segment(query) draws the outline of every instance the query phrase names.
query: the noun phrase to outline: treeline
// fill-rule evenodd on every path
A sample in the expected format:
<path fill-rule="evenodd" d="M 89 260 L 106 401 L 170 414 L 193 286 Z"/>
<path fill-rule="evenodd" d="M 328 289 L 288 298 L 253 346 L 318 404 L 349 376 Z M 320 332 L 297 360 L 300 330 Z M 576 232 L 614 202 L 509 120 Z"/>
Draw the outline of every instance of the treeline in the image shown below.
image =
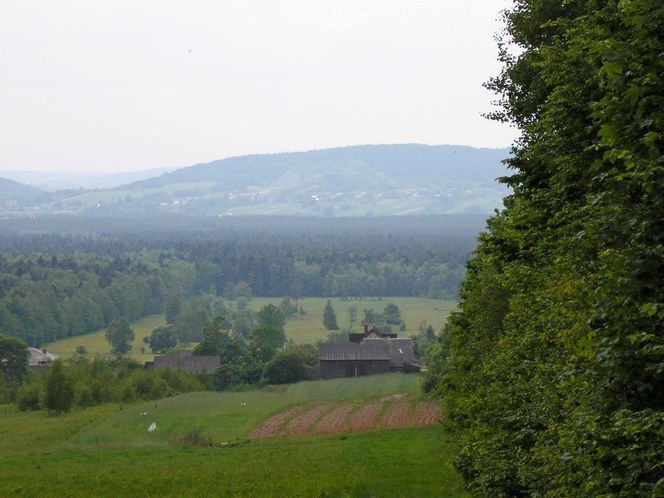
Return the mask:
<path fill-rule="evenodd" d="M 105 327 L 113 320 L 123 316 L 133 320 L 151 313 L 160 313 L 165 299 L 172 294 L 190 295 L 196 287 L 198 275 L 194 264 L 175 260 L 157 262 L 158 254 L 143 253 L 139 254 L 126 254 L 121 258 L 112 258 L 91 254 L 75 254 L 64 256 L 43 254 L 0 256 L 0 331 L 23 339 L 29 344 L 35 346 L 59 339 L 83 334 Z"/>
<path fill-rule="evenodd" d="M 502 52 L 505 70 L 489 84 L 500 94 L 503 107 L 494 117 L 517 124 L 523 130 L 509 163 L 515 173 L 505 181 L 515 190 L 506 201 L 507 209 L 490 220 L 488 233 L 483 236 L 463 287 L 459 312 L 453 315 L 444 336 L 429 359 L 429 387 L 442 395 L 447 405 L 447 427 L 457 448 L 456 466 L 476 493 L 483 496 L 664 497 L 664 138 L 664 11 L 660 0 L 539 2 L 520 0 L 505 14 L 507 39 L 520 47 Z"/>

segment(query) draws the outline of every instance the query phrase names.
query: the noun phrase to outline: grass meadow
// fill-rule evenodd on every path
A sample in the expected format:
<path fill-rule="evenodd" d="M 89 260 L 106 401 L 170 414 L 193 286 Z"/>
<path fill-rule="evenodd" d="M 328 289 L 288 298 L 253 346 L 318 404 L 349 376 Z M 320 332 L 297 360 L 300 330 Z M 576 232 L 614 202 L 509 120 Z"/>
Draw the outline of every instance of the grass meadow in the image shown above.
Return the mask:
<path fill-rule="evenodd" d="M 248 440 L 249 431 L 272 414 L 292 405 L 323 399 L 335 400 L 346 399 L 366 401 L 390 394 L 407 393 L 418 396 L 420 379 L 415 375 L 386 374 L 372 377 L 306 382 L 289 386 L 243 392 L 209 392 L 191 393 L 158 401 L 127 406 L 107 405 L 80 410 L 58 417 L 51 417 L 42 412 L 19 413 L 6 405 L 0 407 L 0 470 L 0 496 L 135 496 L 360 497 L 467 497 L 461 479 L 451 465 L 452 455 L 440 426 L 338 435 Z M 200 429 L 216 443 L 215 447 L 182 446 L 173 437 L 192 428 Z M 150 435 L 147 428 L 154 420 L 158 429 Z"/>
<path fill-rule="evenodd" d="M 359 330 L 359 322 L 363 315 L 362 310 L 372 308 L 377 311 L 382 311 L 389 302 L 397 304 L 402 311 L 402 315 L 408 329 L 404 332 L 398 332 L 401 336 L 415 335 L 418 331 L 419 324 L 424 320 L 438 330 L 445 324 L 447 316 L 456 309 L 457 302 L 422 298 L 407 298 L 397 297 L 378 300 L 346 301 L 336 298 L 330 299 L 336 312 L 338 324 L 342 328 L 350 326 L 348 310 L 354 304 L 358 310 L 358 320 L 354 327 Z M 298 300 L 306 313 L 302 319 L 298 318 L 290 319 L 286 326 L 287 337 L 298 343 L 314 343 L 327 337 L 328 331 L 323 327 L 322 316 L 327 298 L 314 298 L 310 297 Z M 105 328 L 92 333 L 56 341 L 45 345 L 48 350 L 66 358 L 73 355 L 77 346 L 82 345 L 86 347 L 89 355 L 111 356 L 110 347 L 105 338 Z M 143 338 L 150 335 L 151 331 L 165 323 L 164 315 L 150 315 L 132 323 L 135 334 L 135 339 L 129 355 L 138 361 L 151 361 L 154 357 L 148 345 L 143 342 Z M 282 298 L 255 298 L 250 301 L 250 307 L 257 311 L 266 304 L 279 304 Z"/>

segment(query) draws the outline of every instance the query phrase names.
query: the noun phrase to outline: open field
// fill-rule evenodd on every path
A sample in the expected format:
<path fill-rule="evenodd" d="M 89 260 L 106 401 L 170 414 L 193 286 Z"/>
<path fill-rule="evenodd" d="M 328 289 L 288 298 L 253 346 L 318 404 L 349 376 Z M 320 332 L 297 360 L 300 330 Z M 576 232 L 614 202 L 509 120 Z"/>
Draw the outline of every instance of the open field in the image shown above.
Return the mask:
<path fill-rule="evenodd" d="M 362 310 L 372 308 L 377 311 L 382 311 L 387 304 L 392 302 L 398 305 L 408 328 L 405 332 L 397 332 L 402 336 L 417 334 L 420 321 L 425 320 L 437 330 L 443 326 L 449 313 L 456 309 L 457 302 L 422 298 L 409 298 L 398 297 L 379 300 L 346 301 L 336 298 L 330 299 L 335 310 L 339 327 L 346 327 L 350 326 L 348 310 L 353 304 L 358 308 L 358 320 L 354 327 L 359 330 L 359 321 L 363 315 Z M 306 313 L 303 319 L 295 318 L 288 321 L 286 327 L 286 335 L 297 343 L 314 343 L 327 337 L 328 333 L 322 325 L 322 317 L 326 299 L 310 297 L 298 300 Z M 64 357 L 72 356 L 78 344 L 85 346 L 89 355 L 111 356 L 110 347 L 104 338 L 105 329 L 91 333 L 57 341 L 44 345 L 48 350 Z M 154 357 L 148 345 L 143 342 L 143 338 L 149 335 L 154 328 L 164 324 L 165 320 L 163 315 L 150 315 L 132 323 L 136 337 L 129 355 L 138 361 L 151 361 Z M 257 311 L 266 304 L 279 304 L 282 298 L 255 298 L 250 301 L 251 308 Z M 142 347 L 145 352 L 141 352 Z"/>
<path fill-rule="evenodd" d="M 392 411 L 398 417 L 405 398 L 412 400 L 408 413 L 415 418 L 422 403 L 417 401 L 419 380 L 415 375 L 388 374 L 371 377 L 308 382 L 279 388 L 236 393 L 199 392 L 157 401 L 130 406 L 108 405 L 80 410 L 56 418 L 40 413 L 18 413 L 6 405 L 0 408 L 0 433 L 6 434 L 0 444 L 0 496 L 199 496 L 285 496 L 466 497 L 461 480 L 451 466 L 452 458 L 440 426 L 371 431 L 360 434 L 329 434 L 340 430 L 337 420 L 349 414 L 347 405 L 370 406 L 383 403 L 382 420 L 387 420 Z M 294 438 L 248 439 L 250 432 L 275 414 L 293 407 L 305 414 L 317 406 L 326 406 L 311 418 L 292 425 L 311 427 Z M 195 428 L 204 434 L 203 444 L 186 444 L 178 437 Z M 150 435 L 146 429 L 155 420 L 158 429 Z"/>
<path fill-rule="evenodd" d="M 111 356 L 110 347 L 109 343 L 105 340 L 105 329 L 103 329 L 89 334 L 67 338 L 44 345 L 46 349 L 63 357 L 68 357 L 73 355 L 77 346 L 81 345 L 85 346 L 89 355 Z M 143 342 L 143 338 L 149 336 L 152 330 L 165 323 L 165 319 L 163 315 L 149 315 L 139 320 L 135 321 L 131 325 L 135 333 L 135 339 L 132 345 L 132 349 L 129 354 L 133 358 L 140 362 L 152 361 L 154 357 L 149 346 Z M 144 348 L 145 353 L 141 352 L 141 348 Z"/>
<path fill-rule="evenodd" d="M 438 300 L 425 298 L 407 297 L 387 297 L 380 300 L 342 300 L 338 298 L 331 298 L 332 305 L 336 313 L 338 325 L 343 328 L 350 326 L 348 310 L 353 305 L 357 307 L 359 317 L 354 326 L 358 331 L 361 327 L 360 322 L 363 316 L 363 309 L 373 309 L 378 312 L 382 311 L 388 303 L 393 302 L 400 308 L 407 327 L 405 332 L 396 331 L 402 336 L 416 335 L 421 320 L 426 320 L 437 331 L 446 323 L 446 319 L 450 312 L 454 311 L 457 305 L 456 301 Z M 286 328 L 287 336 L 297 343 L 315 343 L 319 340 L 326 338 L 328 333 L 322 325 L 322 317 L 327 298 L 307 297 L 299 300 L 299 304 L 303 307 L 306 313 L 303 319 L 292 319 L 288 321 Z M 253 298 L 250 303 L 251 309 L 258 310 L 263 306 L 270 303 L 278 305 L 282 298 Z"/>

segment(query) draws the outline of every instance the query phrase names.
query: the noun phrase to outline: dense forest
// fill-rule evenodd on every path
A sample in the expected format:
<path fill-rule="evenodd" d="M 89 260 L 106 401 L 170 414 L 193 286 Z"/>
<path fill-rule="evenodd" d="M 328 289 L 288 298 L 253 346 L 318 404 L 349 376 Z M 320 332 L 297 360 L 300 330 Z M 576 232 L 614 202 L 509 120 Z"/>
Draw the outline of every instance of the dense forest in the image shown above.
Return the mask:
<path fill-rule="evenodd" d="M 152 231 L 143 230 L 143 221 L 108 220 L 103 224 L 90 222 L 94 227 L 105 226 L 105 234 L 86 232 L 84 222 L 77 226 L 78 234 L 29 233 L 8 230 L 0 239 L 0 331 L 21 338 L 34 345 L 99 329 L 119 317 L 134 319 L 161 310 L 170 296 L 227 295 L 240 283 L 245 283 L 253 296 L 336 296 L 350 298 L 396 296 L 422 296 L 434 298 L 453 298 L 457 295 L 467 259 L 476 244 L 477 225 L 449 217 L 447 229 L 433 228 L 442 220 L 434 217 L 392 222 L 391 227 L 381 233 L 376 227 L 386 223 L 348 220 L 326 226 L 303 219 L 273 220 L 266 228 L 264 220 L 237 220 L 222 222 L 188 219 L 180 231 L 176 222 L 151 223 Z"/>
<path fill-rule="evenodd" d="M 515 192 L 506 199 L 506 209 L 491 219 L 463 283 L 460 306 L 430 362 L 429 387 L 444 397 L 448 413 L 448 425 L 458 450 L 456 465 L 476 493 L 485 496 L 664 496 L 664 186 L 664 6 L 657 0 L 605 1 L 517 1 L 505 15 L 506 28 L 501 45 L 504 70 L 487 85 L 498 93 L 502 109 L 492 117 L 518 125 L 522 133 L 508 162 L 513 174 L 504 180 Z"/>

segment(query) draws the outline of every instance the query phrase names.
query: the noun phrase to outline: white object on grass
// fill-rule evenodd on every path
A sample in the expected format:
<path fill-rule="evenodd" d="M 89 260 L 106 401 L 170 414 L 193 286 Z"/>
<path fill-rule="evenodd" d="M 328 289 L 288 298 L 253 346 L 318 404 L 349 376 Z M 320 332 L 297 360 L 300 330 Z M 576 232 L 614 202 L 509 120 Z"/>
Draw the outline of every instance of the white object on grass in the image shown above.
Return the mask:
<path fill-rule="evenodd" d="M 152 422 L 148 428 L 148 433 L 152 433 L 153 432 L 156 430 L 157 426 L 156 422 Z"/>

